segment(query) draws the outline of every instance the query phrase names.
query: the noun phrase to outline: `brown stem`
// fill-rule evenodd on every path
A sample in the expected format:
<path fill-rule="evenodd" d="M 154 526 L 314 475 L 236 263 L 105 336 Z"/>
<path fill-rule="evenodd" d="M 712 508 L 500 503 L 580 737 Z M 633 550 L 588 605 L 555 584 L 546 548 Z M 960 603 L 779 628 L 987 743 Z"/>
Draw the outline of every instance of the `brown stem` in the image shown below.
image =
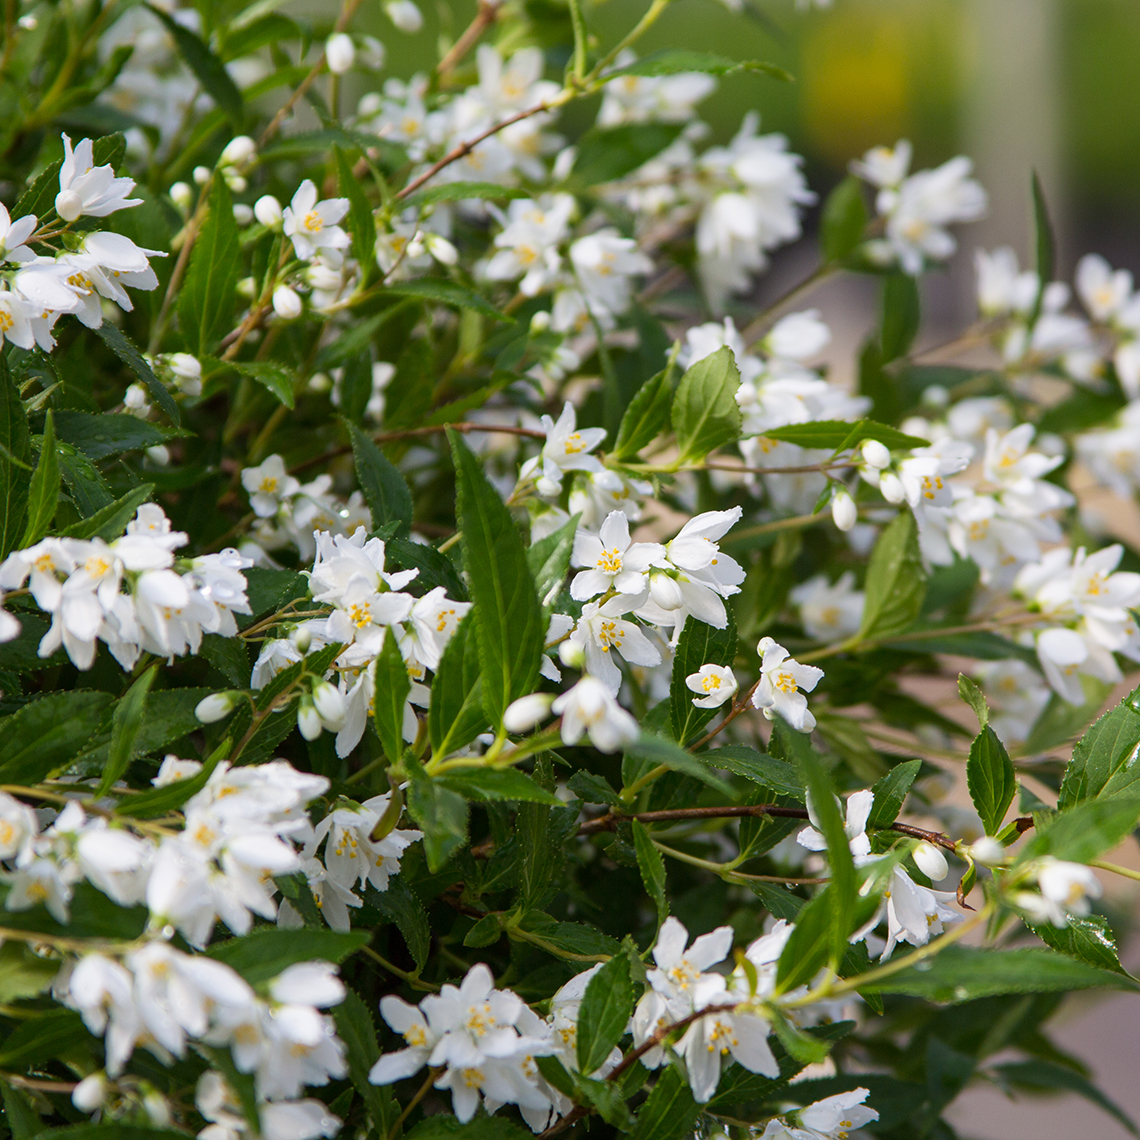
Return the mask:
<path fill-rule="evenodd" d="M 478 12 L 467 28 L 441 60 L 436 70 L 437 74 L 441 78 L 452 70 L 497 19 L 503 0 L 480 0 Z"/>
<path fill-rule="evenodd" d="M 748 708 L 752 697 L 758 687 L 762 678 L 758 678 L 756 682 L 741 696 L 727 715 L 719 724 L 708 732 L 694 744 L 688 747 L 690 752 L 694 752 L 714 738 L 718 734 L 730 723 Z"/>
<path fill-rule="evenodd" d="M 851 460 L 841 460 L 836 462 L 828 461 L 821 463 L 793 466 L 773 467 L 752 467 L 733 464 L 725 464 L 706 461 L 703 468 L 731 472 L 767 475 L 824 472 L 832 469 L 851 468 L 859 465 Z"/>

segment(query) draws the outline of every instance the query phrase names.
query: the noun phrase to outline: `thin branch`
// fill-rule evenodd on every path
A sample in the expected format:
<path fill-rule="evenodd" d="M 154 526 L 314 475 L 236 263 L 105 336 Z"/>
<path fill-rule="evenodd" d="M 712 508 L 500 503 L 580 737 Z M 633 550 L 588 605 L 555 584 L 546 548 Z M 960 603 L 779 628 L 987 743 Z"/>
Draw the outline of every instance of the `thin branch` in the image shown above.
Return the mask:
<path fill-rule="evenodd" d="M 456 42 L 443 57 L 436 69 L 437 76 L 442 77 L 452 70 L 497 19 L 503 0 L 481 0 L 477 14 Z"/>

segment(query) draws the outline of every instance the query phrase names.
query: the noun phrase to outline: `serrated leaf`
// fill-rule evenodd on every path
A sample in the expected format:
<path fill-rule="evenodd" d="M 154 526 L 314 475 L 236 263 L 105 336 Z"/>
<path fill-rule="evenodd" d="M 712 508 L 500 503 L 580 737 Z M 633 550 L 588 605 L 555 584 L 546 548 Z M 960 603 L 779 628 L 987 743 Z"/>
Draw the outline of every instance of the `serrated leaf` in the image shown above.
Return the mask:
<path fill-rule="evenodd" d="M 690 1134 L 700 1114 L 700 1106 L 695 1102 L 687 1082 L 677 1067 L 669 1066 L 662 1072 L 644 1104 L 638 1112 L 636 1124 L 631 1134 L 634 1140 L 677 1140 Z"/>
<path fill-rule="evenodd" d="M 516 698 L 533 692 L 544 645 L 545 625 L 520 534 L 497 492 L 487 480 L 481 464 L 455 431 L 449 431 L 458 487 L 457 519 L 463 538 L 464 560 L 475 610 L 484 707 L 494 727 L 500 726 L 505 708 Z"/>
<path fill-rule="evenodd" d="M 805 793 L 802 781 L 795 767 L 784 760 L 742 745 L 731 745 L 701 753 L 702 759 L 711 766 L 724 769 L 770 789 L 778 794 L 792 797 L 803 801 Z"/>
<path fill-rule="evenodd" d="M 466 308 L 496 321 L 510 321 L 511 318 L 502 313 L 483 297 L 473 290 L 452 281 L 439 278 L 424 278 L 387 286 L 384 292 L 397 296 L 411 297 L 459 308 Z"/>
<path fill-rule="evenodd" d="M 474 628 L 475 619 L 469 612 L 462 620 L 445 648 L 435 673 L 428 716 L 429 735 L 434 756 L 445 757 L 465 746 L 489 725 L 482 701 L 482 683 L 479 670 L 479 657 Z"/>
<path fill-rule="evenodd" d="M 459 794 L 426 775 L 418 764 L 413 764 L 407 798 L 408 811 L 424 833 L 423 845 L 429 869 L 433 874 L 442 868 L 450 858 L 467 840 L 468 808 L 467 801 Z"/>
<path fill-rule="evenodd" d="M 1032 174 L 1031 188 L 1034 216 L 1035 246 L 1035 268 L 1038 276 L 1039 288 L 1028 323 L 1031 328 L 1035 325 L 1042 309 L 1045 289 L 1053 281 L 1055 269 L 1055 239 L 1043 188 L 1038 175 L 1035 170 Z"/>
<path fill-rule="evenodd" d="M 243 123 L 244 111 L 242 95 L 222 62 L 198 35 L 177 21 L 161 8 L 148 3 L 146 7 L 164 24 L 174 41 L 179 54 L 198 80 L 203 90 L 225 114 L 236 132 L 240 132 Z"/>
<path fill-rule="evenodd" d="M 136 346 L 112 323 L 105 321 L 94 331 L 103 341 L 131 370 L 148 391 L 149 395 L 175 425 L 180 425 L 181 420 L 178 406 L 164 384 L 158 379 Z"/>
<path fill-rule="evenodd" d="M 1083 916 L 1068 913 L 1066 926 L 1061 929 L 1047 922 L 1033 927 L 1034 931 L 1048 946 L 1057 951 L 1079 959 L 1098 968 L 1123 974 L 1127 973 L 1119 960 L 1115 939 L 1104 915 L 1094 914 Z"/>
<path fill-rule="evenodd" d="M 624 412 L 615 441 L 612 457 L 619 462 L 633 460 L 641 450 L 658 438 L 670 426 L 673 389 L 668 368 L 650 378 L 638 389 Z"/>
<path fill-rule="evenodd" d="M 646 768 L 662 765 L 670 769 L 693 777 L 727 795 L 733 795 L 732 787 L 712 771 L 703 754 L 694 755 L 688 752 L 675 742 L 648 732 L 642 732 L 638 740 L 626 746 L 624 750 L 626 758 L 638 761 Z"/>
<path fill-rule="evenodd" d="M 666 869 L 661 854 L 653 844 L 648 831 L 643 824 L 634 819 L 631 825 L 640 874 L 647 892 L 654 901 L 658 917 L 658 930 L 669 913 L 669 905 L 666 890 Z"/>
<path fill-rule="evenodd" d="M 674 738 L 683 745 L 693 740 L 701 729 L 715 716 L 731 707 L 731 702 L 711 709 L 697 707 L 693 702 L 701 696 L 689 689 L 686 682 L 688 676 L 698 672 L 705 663 L 731 667 L 735 657 L 737 640 L 734 616 L 731 607 L 726 607 L 727 623 L 726 628 L 718 629 L 690 616 L 685 620 L 673 661 L 670 690 L 670 711 Z"/>
<path fill-rule="evenodd" d="M 227 362 L 226 366 L 243 376 L 248 376 L 264 387 L 281 403 L 291 410 L 295 407 L 294 386 L 295 378 L 285 366 L 270 362 L 252 361 L 250 362 Z"/>
<path fill-rule="evenodd" d="M 828 197 L 822 211 L 820 229 L 820 240 L 825 260 L 835 262 L 840 261 L 853 252 L 861 242 L 867 221 L 867 213 L 861 180 L 850 174 L 838 184 Z"/>
<path fill-rule="evenodd" d="M 881 363 L 885 365 L 907 354 L 918 332 L 921 316 L 917 279 L 908 273 L 896 272 L 885 277 L 882 292 L 882 309 L 880 335 Z"/>
<path fill-rule="evenodd" d="M 7 1003 L 36 996 L 48 988 L 59 972 L 61 964 L 58 959 L 37 955 L 24 942 L 10 941 L 0 946 L 0 1002 Z"/>
<path fill-rule="evenodd" d="M 910 511 L 904 509 L 881 534 L 873 550 L 868 568 L 863 616 L 858 636 L 860 640 L 883 639 L 908 627 L 920 613 L 926 589 L 926 574 L 918 542 L 917 527 Z"/>
<path fill-rule="evenodd" d="M 110 744 L 108 758 L 99 787 L 95 793 L 97 797 L 104 795 L 125 772 L 134 754 L 137 739 L 141 730 L 146 712 L 148 694 L 157 674 L 157 668 L 147 668 L 133 683 L 126 693 L 116 704 L 113 712 Z"/>
<path fill-rule="evenodd" d="M 0 783 L 27 785 L 35 784 L 74 759 L 99 727 L 112 702 L 111 694 L 92 691 L 65 691 L 47 694 L 32 701 L 10 716 L 0 719 Z"/>
<path fill-rule="evenodd" d="M 370 941 L 371 931 L 338 932 L 330 930 L 286 930 L 260 926 L 242 937 L 211 945 L 206 951 L 209 957 L 227 964 L 253 986 L 270 981 L 292 964 L 313 960 L 324 960 L 338 964 Z"/>
<path fill-rule="evenodd" d="M 873 804 L 868 820 L 868 827 L 885 828 L 894 822 L 900 812 L 911 787 L 921 768 L 922 762 L 919 758 L 897 765 L 873 786 Z"/>
<path fill-rule="evenodd" d="M 541 606 L 546 610 L 554 605 L 565 584 L 580 516 L 576 513 L 560 528 L 534 543 L 527 550 L 527 560 Z"/>
<path fill-rule="evenodd" d="M 410 490 L 404 477 L 369 437 L 353 424 L 348 424 L 350 434 L 357 477 L 372 515 L 374 528 L 389 522 L 398 522 L 402 531 L 410 528 L 413 515 L 413 504 Z"/>
<path fill-rule="evenodd" d="M 27 524 L 21 545 L 25 549 L 38 543 L 48 531 L 57 507 L 61 480 L 52 410 L 47 409 L 39 459 L 32 475 L 28 492 Z"/>
<path fill-rule="evenodd" d="M 978 720 L 980 728 L 984 729 L 989 721 L 989 711 L 985 696 L 976 683 L 965 675 L 960 673 L 958 677 L 958 688 L 959 694 L 973 710 Z"/>
<path fill-rule="evenodd" d="M 416 192 L 407 199 L 407 204 L 416 206 L 436 204 L 442 202 L 463 201 L 476 199 L 485 200 L 501 200 L 524 199 L 530 196 L 527 191 L 487 182 L 471 181 L 456 181 L 422 189 Z"/>
<path fill-rule="evenodd" d="M 723 346 L 690 367 L 681 378 L 672 404 L 671 418 L 681 463 L 699 460 L 715 449 L 739 438 L 742 426 L 742 414 L 734 396 L 740 385 L 740 375 L 731 348 Z"/>
<path fill-rule="evenodd" d="M 786 82 L 792 82 L 792 76 L 785 70 L 769 63 L 758 61 L 735 61 L 717 54 L 686 49 L 671 48 L 660 50 L 606 74 L 607 80 L 624 75 L 653 77 L 696 72 L 721 76 L 740 70 L 757 71 Z"/>
<path fill-rule="evenodd" d="M 853 447 L 867 438 L 877 440 L 892 450 L 928 446 L 929 441 L 916 436 L 906 434 L 893 427 L 870 420 L 865 419 L 854 423 L 839 421 L 816 421 L 800 424 L 793 424 L 764 431 L 765 438 L 794 443 L 804 448 L 836 450 Z"/>
<path fill-rule="evenodd" d="M 467 588 L 459 577 L 453 564 L 447 557 L 434 547 L 405 538 L 394 537 L 386 540 L 386 555 L 395 569 L 417 569 L 420 574 L 405 588 L 410 592 L 422 595 L 442 585 L 449 599 L 468 601 Z"/>
<path fill-rule="evenodd" d="M 424 969 L 430 949 L 431 934 L 427 915 L 419 898 L 401 875 L 393 875 L 389 880 L 387 889 L 382 892 L 370 887 L 365 893 L 365 901 L 375 907 L 386 918 L 396 924 L 418 969 Z"/>
<path fill-rule="evenodd" d="M 1038 829 L 1032 841 L 1023 848 L 1018 861 L 1022 863 L 1048 854 L 1057 859 L 1087 864 L 1115 846 L 1135 829 L 1140 818 L 1140 789 L 1133 787 L 1114 795 L 1085 801 L 1058 813 L 1046 824 Z"/>
<path fill-rule="evenodd" d="M 138 486 L 85 519 L 73 524 L 61 532 L 63 536 L 84 539 L 97 537 L 109 542 L 122 535 L 128 522 L 135 517 L 139 506 L 149 501 L 154 491 L 154 484 L 146 483 Z"/>
<path fill-rule="evenodd" d="M 237 284 L 242 272 L 240 237 L 227 184 L 223 177 L 217 175 L 212 182 L 208 212 L 198 234 L 179 296 L 179 315 L 183 333 L 202 357 L 212 350 L 220 338 L 231 328 L 234 317 Z"/>
<path fill-rule="evenodd" d="M 89 458 L 96 461 L 115 455 L 160 445 L 182 433 L 165 430 L 156 425 L 127 414 L 102 413 L 98 414 L 66 410 L 55 415 L 56 434 L 59 440 L 70 444 Z"/>
<path fill-rule="evenodd" d="M 375 666 L 375 678 L 373 720 L 385 754 L 392 765 L 397 763 L 404 750 L 403 727 L 405 705 L 411 686 L 411 681 L 395 636 L 386 636 Z"/>
<path fill-rule="evenodd" d="M 29 427 L 19 393 L 11 377 L 6 358 L 0 353 L 0 559 L 17 546 L 26 529 L 31 448 Z"/>
<path fill-rule="evenodd" d="M 354 256 L 360 265 L 363 276 L 367 278 L 375 259 L 376 229 L 375 218 L 359 181 L 354 177 L 344 152 L 339 146 L 334 145 L 332 149 L 337 169 L 338 192 L 349 201 L 348 222 L 352 238 Z"/>
<path fill-rule="evenodd" d="M 628 124 L 608 128 L 594 127 L 584 133 L 578 144 L 578 152 L 572 172 L 572 183 L 588 189 L 622 178 L 638 169 L 676 140 L 681 130 L 681 124 L 647 123 Z"/>
<path fill-rule="evenodd" d="M 990 726 L 986 725 L 975 739 L 971 747 L 967 764 L 967 784 L 974 806 L 982 820 L 987 835 L 997 835 L 1017 789 L 1016 776 L 1012 763 L 1002 743 Z"/>
<path fill-rule="evenodd" d="M 493 801 L 529 802 L 558 806 L 562 802 L 544 789 L 529 776 L 515 769 L 472 768 L 468 770 L 452 770 L 435 778 L 436 782 L 462 795 L 465 799 L 488 802 Z"/>
<path fill-rule="evenodd" d="M 1099 795 L 1111 786 L 1113 791 L 1123 790 L 1140 777 L 1140 688 L 1125 698 L 1095 722 L 1076 745 L 1065 771 L 1057 806 L 1063 809 L 1081 801 Z"/>
<path fill-rule="evenodd" d="M 588 982 L 579 1011 L 576 1045 L 579 1072 L 588 1076 L 600 1068 L 625 1032 L 633 1007 L 634 990 L 630 975 L 629 961 L 625 954 L 619 954 L 603 965 Z"/>

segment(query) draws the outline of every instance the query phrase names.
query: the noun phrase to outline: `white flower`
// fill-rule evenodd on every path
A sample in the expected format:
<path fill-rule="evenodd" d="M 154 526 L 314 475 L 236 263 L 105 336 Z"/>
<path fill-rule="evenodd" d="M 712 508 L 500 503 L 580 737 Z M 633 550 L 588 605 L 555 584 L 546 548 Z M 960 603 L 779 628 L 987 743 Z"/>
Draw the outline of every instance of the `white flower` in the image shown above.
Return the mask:
<path fill-rule="evenodd" d="M 1032 424 L 1025 423 L 1002 435 L 992 428 L 987 430 L 984 463 L 984 474 L 987 479 L 1017 494 L 1028 495 L 1034 492 L 1036 482 L 1063 462 L 1064 455 L 1050 457 L 1028 449 L 1035 432 Z"/>
<path fill-rule="evenodd" d="M 627 663 L 650 666 L 660 664 L 660 653 L 635 623 L 624 620 L 623 616 L 637 600 L 621 595 L 602 603 L 589 602 L 583 607 L 581 616 L 569 639 L 583 647 L 587 671 L 603 683 L 615 698 L 621 686 L 621 672 L 614 660 L 614 655 L 620 655 Z"/>
<path fill-rule="evenodd" d="M 39 827 L 35 813 L 32 809 L 5 792 L 0 792 L 0 860 L 14 859 L 29 849 L 31 842 L 38 833 Z"/>
<path fill-rule="evenodd" d="M 943 933 L 945 923 L 961 920 L 961 915 L 946 905 L 955 899 L 954 892 L 939 892 L 917 885 L 903 869 L 896 867 L 891 874 L 888 890 L 885 895 L 888 936 L 881 960 L 888 959 L 899 941 L 918 947 L 926 944 L 932 936 Z"/>
<path fill-rule="evenodd" d="M 638 250 L 635 239 L 621 237 L 615 229 L 606 228 L 579 239 L 570 247 L 569 255 L 577 279 L 591 314 L 605 328 L 612 327 L 614 318 L 628 310 L 631 298 L 630 277 L 652 273 L 653 263 L 649 257 Z"/>
<path fill-rule="evenodd" d="M 571 595 L 575 600 L 584 601 L 613 588 L 620 594 L 635 595 L 642 593 L 646 585 L 646 572 L 652 565 L 663 565 L 665 549 L 660 543 L 632 543 L 630 536 L 627 516 L 621 511 L 613 511 L 606 517 L 597 536 L 581 530 L 576 535 L 573 552 L 573 565 L 587 567 L 571 581 Z"/>
<path fill-rule="evenodd" d="M 37 310 L 32 302 L 5 286 L 0 292 L 0 337 L 21 348 L 30 350 L 36 345 L 36 339 L 32 322 Z"/>
<path fill-rule="evenodd" d="M 1036 871 L 1037 881 L 1046 905 L 1048 921 L 1059 927 L 1067 926 L 1067 915 L 1086 916 L 1090 910 L 1089 899 L 1099 898 L 1102 893 L 1102 887 L 1091 867 L 1060 860 L 1047 856 L 1040 860 Z"/>
<path fill-rule="evenodd" d="M 588 733 L 592 744 L 602 752 L 614 752 L 637 739 L 640 733 L 637 721 L 619 705 L 605 684 L 591 676 L 583 676 L 579 682 L 552 702 L 551 711 L 562 717 L 561 735 L 564 742 L 571 745 L 578 743 L 584 734 Z"/>
<path fill-rule="evenodd" d="M 1076 288 L 1082 302 L 1093 319 L 1101 323 L 1107 323 L 1117 316 L 1133 294 L 1133 278 L 1131 272 L 1124 270 L 1113 271 L 1105 258 L 1095 254 L 1089 254 L 1084 256 L 1078 264 L 1076 274 Z"/>
<path fill-rule="evenodd" d="M 423 24 L 423 17 L 418 7 L 413 0 L 387 0 L 384 9 L 392 23 L 401 31 L 407 34 L 413 34 L 419 31 Z"/>
<path fill-rule="evenodd" d="M 318 202 L 316 186 L 307 178 L 301 183 L 290 204 L 283 212 L 283 233 L 291 238 L 297 257 L 307 261 L 318 253 L 336 267 L 341 263 L 341 251 L 350 244 L 351 238 L 338 224 L 349 211 L 349 201 L 343 197 Z"/>
<path fill-rule="evenodd" d="M 1049 699 L 1049 688 L 1038 672 L 1023 660 L 1012 659 L 1003 661 L 983 662 L 974 667 L 974 674 L 982 683 L 991 707 L 990 725 L 1002 740 L 1011 743 L 1020 743 L 1027 739 L 1032 728 Z"/>
<path fill-rule="evenodd" d="M 201 761 L 181 759 L 172 754 L 168 754 L 164 759 L 157 774 L 152 778 L 151 782 L 154 787 L 164 787 L 196 776 L 202 769 Z"/>
<path fill-rule="evenodd" d="M 831 342 L 830 328 L 820 319 L 820 310 L 812 309 L 807 311 L 789 314 L 778 321 L 763 340 L 762 346 L 771 356 L 785 360 L 800 361 L 816 355 Z"/>
<path fill-rule="evenodd" d="M 565 471 L 602 471 L 602 464 L 591 452 L 605 439 L 606 433 L 603 428 L 576 428 L 576 414 L 573 405 L 567 401 L 557 422 L 545 415 L 541 419 L 546 438 L 540 455 L 527 461 L 520 470 L 519 483 L 524 482 L 530 478 L 537 478 L 540 493 L 550 496 L 556 495 Z"/>
<path fill-rule="evenodd" d="M 869 1089 L 859 1088 L 823 1099 L 804 1108 L 794 1115 L 798 1120 L 798 1126 L 779 1118 L 769 1121 L 759 1140 L 845 1140 L 852 1131 L 879 1119 L 879 1113 L 863 1104 L 869 1094 Z"/>
<path fill-rule="evenodd" d="M 325 54 L 329 69 L 334 75 L 344 74 L 352 67 L 355 60 L 355 48 L 351 37 L 344 33 L 336 33 L 328 38 L 325 47 Z"/>
<path fill-rule="evenodd" d="M 907 176 L 912 156 L 912 147 L 909 141 L 904 139 L 899 141 L 893 149 L 883 146 L 874 147 L 866 152 L 861 160 L 852 162 L 850 166 L 852 173 L 879 188 L 896 188 Z"/>
<path fill-rule="evenodd" d="M 710 967 L 723 961 L 730 952 L 733 941 L 733 929 L 728 926 L 722 926 L 709 933 L 698 937 L 688 946 L 689 932 L 675 917 L 668 917 L 662 925 L 653 953 L 656 968 L 649 970 L 647 976 L 652 988 L 671 1002 L 678 1001 L 690 1013 L 701 1007 L 696 1001 L 699 981 Z"/>
<path fill-rule="evenodd" d="M 789 595 L 790 600 L 797 606 L 806 632 L 815 640 L 830 642 L 840 640 L 857 632 L 861 624 L 865 597 L 862 591 L 854 590 L 854 574 L 848 570 L 833 584 L 829 584 L 825 575 L 818 575 L 794 588 Z"/>
<path fill-rule="evenodd" d="M 550 715 L 553 699 L 549 694 L 534 693 L 519 698 L 512 702 L 505 711 L 503 722 L 508 731 L 518 734 L 526 732 L 535 727 Z"/>
<path fill-rule="evenodd" d="M 65 155 L 59 176 L 60 191 L 55 200 L 56 211 L 65 222 L 72 222 L 83 216 L 104 217 L 121 209 L 141 204 L 143 199 L 130 199 L 126 197 L 136 185 L 131 178 L 116 178 L 110 165 L 95 167 L 93 163 L 93 142 L 85 138 L 73 150 L 70 138 L 64 133 L 63 138 Z"/>
<path fill-rule="evenodd" d="M 686 677 L 686 685 L 692 692 L 704 695 L 693 699 L 693 705 L 702 708 L 716 708 L 732 698 L 738 687 L 736 679 L 730 668 L 712 663 L 706 663 L 696 672 Z"/>
<path fill-rule="evenodd" d="M 536 200 L 519 199 L 508 203 L 506 228 L 493 240 L 494 253 L 485 266 L 484 275 L 490 281 L 512 281 L 522 278 L 518 289 L 526 296 L 534 296 L 555 283 L 563 262 L 557 248 L 569 233 L 569 220 L 576 207 L 573 195 L 555 194 Z"/>
<path fill-rule="evenodd" d="M 761 656 L 761 672 L 759 684 L 752 697 L 753 705 L 762 710 L 766 718 L 773 720 L 778 713 L 795 729 L 802 732 L 811 732 L 815 726 L 815 718 L 808 709 L 806 699 L 799 690 L 810 692 L 824 675 L 823 670 L 810 665 L 802 665 L 789 656 L 788 651 L 767 636 L 759 642 L 758 651 Z"/>
<path fill-rule="evenodd" d="M 435 587 L 422 597 L 416 600 L 412 607 L 405 636 L 401 640 L 401 649 L 406 659 L 413 659 L 432 671 L 437 668 L 444 649 L 461 621 L 471 609 L 471 603 L 461 602 L 448 598 L 445 587 Z"/>
<path fill-rule="evenodd" d="M 31 260 L 34 255 L 24 244 L 36 228 L 37 220 L 35 215 L 25 215 L 15 221 L 11 220 L 7 207 L 0 204 L 0 261 L 23 262 Z"/>
<path fill-rule="evenodd" d="M 420 1007 L 410 1005 L 396 995 L 387 995 L 380 1000 L 380 1014 L 392 1029 L 403 1036 L 408 1045 L 404 1050 L 382 1055 L 369 1072 L 369 1079 L 373 1084 L 382 1085 L 390 1084 L 412 1075 L 424 1066 L 441 1036 L 428 1023 Z"/>
<path fill-rule="evenodd" d="M 258 517 L 271 518 L 277 514 L 282 502 L 298 492 L 300 485 L 299 481 L 287 474 L 281 455 L 270 455 L 260 466 L 243 469 L 241 476 L 242 484 L 250 496 L 251 506 Z"/>
<path fill-rule="evenodd" d="M 874 802 L 873 791 L 863 790 L 852 794 L 848 799 L 846 809 L 845 830 L 852 856 L 857 859 L 869 856 L 871 849 L 870 840 L 866 833 L 867 822 Z M 825 852 L 828 843 L 821 831 L 817 811 L 809 793 L 807 801 L 808 812 L 813 826 L 802 829 L 797 837 L 797 843 L 809 850 Z"/>

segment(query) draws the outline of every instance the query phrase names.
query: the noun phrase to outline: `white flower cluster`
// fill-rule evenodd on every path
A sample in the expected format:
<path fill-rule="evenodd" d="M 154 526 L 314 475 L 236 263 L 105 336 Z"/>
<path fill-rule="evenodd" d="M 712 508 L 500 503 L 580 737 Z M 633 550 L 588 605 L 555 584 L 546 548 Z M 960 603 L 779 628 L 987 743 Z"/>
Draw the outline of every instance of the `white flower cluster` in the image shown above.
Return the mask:
<path fill-rule="evenodd" d="M 261 996 L 229 965 L 204 956 L 185 954 L 156 939 L 118 957 L 92 952 L 62 970 L 54 989 L 63 1003 L 79 1011 L 89 1031 L 105 1039 L 107 1077 L 119 1077 L 136 1047 L 141 1045 L 167 1065 L 184 1056 L 189 1041 L 228 1048 L 238 1071 L 253 1074 L 263 1122 L 272 1121 L 278 1136 L 298 1140 L 335 1135 L 340 1123 L 319 1101 L 298 1098 L 305 1086 L 323 1086 L 347 1073 L 344 1044 L 337 1038 L 332 1018 L 320 1011 L 343 1001 L 346 992 L 331 963 L 317 961 L 292 964 L 269 982 Z M 211 1124 L 199 1134 L 202 1140 L 227 1140 L 247 1129 L 231 1091 L 219 1074 L 206 1072 L 198 1085 L 198 1103 Z M 98 1106 L 107 1087 L 101 1073 L 77 1088 L 77 1100 L 87 1112 Z"/>
<path fill-rule="evenodd" d="M 12 552 L 0 567 L 0 591 L 27 588 L 39 607 L 52 616 L 52 624 L 38 646 L 40 657 L 48 657 L 62 645 L 77 668 L 88 669 L 93 665 L 98 640 L 103 642 L 124 669 L 132 669 L 144 651 L 166 658 L 197 652 L 204 632 L 229 637 L 238 634 L 234 613 L 249 614 L 244 568 L 252 564 L 233 549 L 176 562 L 173 552 L 188 542 L 187 534 L 173 530 L 159 505 L 142 505 L 123 536 L 108 544 L 100 539 L 45 538 L 34 546 Z M 10 640 L 19 633 L 8 619 L 0 628 L 0 636 Z"/>
<path fill-rule="evenodd" d="M 52 331 L 59 318 L 70 313 L 91 329 L 103 325 L 103 302 L 111 302 L 128 312 L 134 308 L 126 287 L 150 290 L 159 282 L 147 258 L 167 254 L 142 248 L 121 234 L 99 230 L 73 233 L 69 226 L 83 217 L 102 218 L 123 209 L 141 204 L 142 198 L 128 198 L 136 183 L 129 178 L 115 176 L 111 165 L 94 166 L 92 141 L 86 138 L 73 148 L 69 136 L 63 136 L 65 154 L 59 174 L 59 190 L 54 203 L 55 219 L 28 215 L 12 220 L 7 209 L 0 204 L 0 263 L 6 266 L 0 286 L 0 337 L 28 351 L 37 346 L 47 353 L 56 345 Z M 56 249 L 44 244 L 50 238 L 63 241 L 63 252 L 37 253 L 33 247 Z"/>

